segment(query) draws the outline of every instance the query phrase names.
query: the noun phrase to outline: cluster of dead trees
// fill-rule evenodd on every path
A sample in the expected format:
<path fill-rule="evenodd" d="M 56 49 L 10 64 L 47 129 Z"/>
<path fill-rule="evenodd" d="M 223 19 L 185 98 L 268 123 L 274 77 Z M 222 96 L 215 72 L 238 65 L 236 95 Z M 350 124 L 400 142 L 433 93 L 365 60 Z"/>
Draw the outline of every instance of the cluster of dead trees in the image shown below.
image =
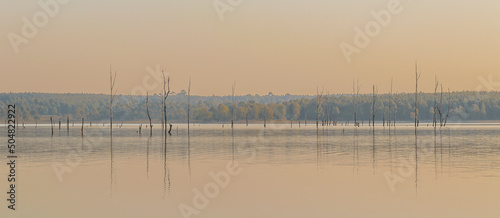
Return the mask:
<path fill-rule="evenodd" d="M 436 75 L 435 80 L 434 96 L 433 119 L 433 125 L 435 130 L 437 126 L 442 127 L 446 126 L 447 120 L 448 119 L 451 107 L 451 95 L 448 88 L 448 102 L 447 106 L 443 107 L 443 84 L 438 81 Z M 391 78 L 388 109 L 388 118 L 386 121 L 386 105 L 383 106 L 382 125 L 385 126 L 396 126 L 397 105 L 394 105 L 393 96 L 393 79 Z M 417 128 L 419 125 L 419 121 L 418 117 L 419 113 L 418 105 L 419 96 L 418 85 L 421 74 L 418 70 L 418 65 L 415 63 L 415 81 L 414 114 L 414 119 L 415 133 L 417 132 Z M 368 124 L 373 127 L 373 131 L 375 131 L 375 118 L 378 111 L 377 102 L 377 95 L 378 91 L 377 87 L 373 84 L 372 92 L 371 115 L 371 119 Z M 359 127 L 359 122 L 357 121 L 358 105 L 357 101 L 359 94 L 360 85 L 359 84 L 359 80 L 353 82 L 353 92 L 352 96 L 353 100 L 353 105 L 354 125 Z M 440 86 L 439 100 L 437 96 L 438 95 L 437 91 Z M 391 109 L 394 108 L 394 111 Z"/>
<path fill-rule="evenodd" d="M 447 120 L 449 116 L 451 105 L 450 95 L 448 89 L 448 105 L 443 108 L 443 84 L 438 81 L 436 76 L 435 78 L 433 116 L 433 128 L 446 126 Z M 322 126 L 335 125 L 338 123 L 330 116 L 329 107 L 324 107 L 323 97 L 324 89 L 320 92 L 318 87 L 317 91 L 316 122 L 316 127 Z M 162 71 L 163 80 L 162 103 L 162 118 L 161 127 L 165 136 L 171 133 L 172 125 L 168 123 L 167 110 L 167 102 L 170 92 L 170 77 L 165 75 L 164 71 Z M 397 104 L 393 101 L 393 79 L 391 78 L 389 101 L 389 105 L 383 105 L 382 125 L 391 127 L 396 125 Z M 110 128 L 110 136 L 113 132 L 113 106 L 116 94 L 115 87 L 117 72 L 113 72 L 110 65 L 110 96 L 109 100 Z M 358 99 L 361 86 L 359 80 L 353 80 L 353 89 L 352 98 L 354 126 L 359 127 L 360 123 L 358 120 Z M 421 73 L 418 70 L 417 64 L 415 64 L 415 89 L 414 118 L 415 132 L 419 125 L 418 114 L 419 116 L 418 103 L 419 97 L 418 86 Z M 372 99 L 370 111 L 371 115 L 368 124 L 374 127 L 375 123 L 376 115 L 380 107 L 377 104 L 378 89 L 374 84 L 372 90 Z M 149 121 L 150 137 L 153 133 L 153 125 L 150 112 L 149 97 L 149 93 L 146 93 L 146 113 Z M 231 129 L 234 125 L 235 113 L 234 109 L 236 105 L 234 100 L 235 90 L 235 83 L 232 87 L 231 104 Z M 191 106 L 190 101 L 191 79 L 190 77 L 188 86 L 187 121 L 189 135 L 190 114 Z M 82 137 L 83 133 L 84 120 L 82 117 Z M 386 108 L 388 108 L 388 119 L 386 119 Z M 139 133 L 141 133 L 142 127 L 142 123 L 139 127 Z M 438 98 L 438 90 L 439 86 L 441 88 Z M 264 125 L 265 127 L 267 118 L 264 118 Z M 307 116 L 304 122 L 307 126 Z M 69 117 L 67 127 L 69 130 Z M 51 127 L 53 125 L 51 116 Z M 291 120 L 291 125 L 294 123 Z M 397 94 L 395 100 L 397 101 Z M 349 121 L 345 124 L 348 125 Z"/>
<path fill-rule="evenodd" d="M 163 82 L 162 101 L 162 118 L 161 127 L 163 131 L 165 138 L 167 134 L 171 134 L 172 127 L 173 125 L 168 123 L 167 110 L 167 100 L 171 92 L 170 89 L 170 77 L 165 75 L 165 71 L 162 71 Z M 110 134 L 112 137 L 113 119 L 113 102 L 116 95 L 115 85 L 116 79 L 116 70 L 113 76 L 113 74 L 110 66 L 110 103 L 109 107 L 110 115 Z M 147 91 L 146 96 L 146 113 L 149 121 L 150 137 L 153 133 L 153 126 L 149 106 L 149 94 Z M 191 79 L 189 80 L 188 103 L 188 114 L 190 109 L 189 97 L 190 95 Z M 142 123 L 139 127 L 139 132 L 141 135 L 142 127 Z M 188 116 L 188 129 L 189 127 L 189 114 Z M 82 126 L 82 136 L 83 134 L 83 125 Z M 81 122 L 83 123 L 83 117 Z"/>

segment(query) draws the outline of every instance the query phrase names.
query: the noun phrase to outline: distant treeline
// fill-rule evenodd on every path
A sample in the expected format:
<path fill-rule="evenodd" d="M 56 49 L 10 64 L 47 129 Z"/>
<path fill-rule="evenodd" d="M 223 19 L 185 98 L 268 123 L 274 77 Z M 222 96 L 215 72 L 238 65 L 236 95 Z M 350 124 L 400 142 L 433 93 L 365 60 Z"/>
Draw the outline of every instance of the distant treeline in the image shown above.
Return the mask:
<path fill-rule="evenodd" d="M 257 95 L 235 96 L 234 120 L 241 122 L 247 120 L 251 121 L 260 120 L 316 120 L 318 110 L 318 120 L 324 120 L 344 122 L 354 119 L 355 106 L 357 101 L 357 118 L 358 122 L 371 120 L 373 96 L 370 94 L 360 95 L 356 98 L 351 95 L 325 95 L 321 97 L 315 96 L 277 95 L 270 94 L 262 96 Z M 99 94 L 61 94 L 39 93 L 0 93 L 0 105 L 6 113 L 8 104 L 16 104 L 16 113 L 19 119 L 28 122 L 48 122 L 49 118 L 65 120 L 67 116 L 74 121 L 84 119 L 88 121 L 109 121 L 109 95 Z M 447 93 L 420 93 L 418 103 L 419 119 L 423 121 L 432 121 L 434 114 L 434 97 L 443 117 L 449 112 L 448 122 L 474 120 L 498 120 L 500 116 L 500 92 L 478 92 L 467 91 Z M 191 119 L 195 122 L 229 122 L 232 117 L 232 96 L 191 96 Z M 407 121 L 411 121 L 414 117 L 414 93 L 401 93 L 392 95 L 386 94 L 376 95 L 376 121 L 388 120 Z M 114 110 L 114 118 L 115 122 L 126 121 L 146 121 L 146 96 L 132 96 L 120 95 L 115 97 Z M 167 115 L 170 122 L 186 122 L 187 118 L 188 97 L 184 91 L 167 98 Z M 156 94 L 149 97 L 149 106 L 153 122 L 161 122 L 162 103 L 161 96 Z M 321 103 L 318 108 L 318 98 Z"/>

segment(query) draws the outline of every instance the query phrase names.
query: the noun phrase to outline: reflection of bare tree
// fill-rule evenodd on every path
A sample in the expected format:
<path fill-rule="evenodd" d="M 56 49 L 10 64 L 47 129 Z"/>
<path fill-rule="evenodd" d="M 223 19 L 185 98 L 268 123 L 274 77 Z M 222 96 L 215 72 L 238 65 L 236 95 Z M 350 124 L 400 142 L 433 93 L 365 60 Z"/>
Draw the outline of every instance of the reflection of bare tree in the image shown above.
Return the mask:
<path fill-rule="evenodd" d="M 441 128 L 440 131 L 440 160 L 441 169 L 440 171 L 442 177 L 443 167 L 443 142 Z"/>
<path fill-rule="evenodd" d="M 375 136 L 373 133 L 372 138 L 372 167 L 373 173 L 375 176 L 375 172 L 376 156 L 376 149 L 375 140 Z"/>
<path fill-rule="evenodd" d="M 147 144 L 147 177 L 149 180 L 149 155 L 150 143 L 151 137 L 152 136 L 148 137 Z"/>
<path fill-rule="evenodd" d="M 188 165 L 189 173 L 190 183 L 191 181 L 191 162 L 190 147 L 190 137 L 188 132 Z M 189 127 L 189 124 L 188 125 Z"/>
<path fill-rule="evenodd" d="M 357 174 L 359 170 L 359 148 L 358 137 L 358 133 L 357 129 L 354 130 L 353 139 L 353 173 L 355 170 Z"/>
<path fill-rule="evenodd" d="M 317 133 L 317 159 L 316 157 L 317 163 L 317 168 L 319 169 L 321 159 L 323 158 L 321 157 L 323 153 L 324 135 L 322 134 Z"/>
<path fill-rule="evenodd" d="M 434 132 L 435 130 L 434 135 L 435 133 L 434 138 L 434 163 L 435 167 L 434 165 L 435 171 L 435 179 L 439 178 L 438 177 L 438 173 L 437 158 L 437 143 L 436 139 L 437 141 L 436 130 L 436 126 L 434 126 Z M 436 123 L 437 125 L 437 122 Z"/>
<path fill-rule="evenodd" d="M 232 144 L 232 163 L 234 164 L 235 155 L 235 151 L 234 138 L 234 132 L 232 128 L 231 132 Z"/>
<path fill-rule="evenodd" d="M 170 170 L 167 164 L 167 139 L 165 134 L 164 143 L 164 150 L 163 154 L 164 160 L 164 193 L 163 197 L 164 199 L 167 192 L 167 180 L 168 182 L 168 193 L 170 196 L 170 189 L 171 185 L 170 176 Z"/>
<path fill-rule="evenodd" d="M 110 194 L 112 198 L 113 192 L 113 139 L 111 134 L 110 141 Z"/>
<path fill-rule="evenodd" d="M 418 138 L 417 134 L 415 134 L 415 188 L 417 198 L 418 196 L 418 146 L 417 142 Z M 416 126 L 415 125 L 415 130 L 416 130 Z M 414 132 L 417 133 L 416 131 Z"/>
<path fill-rule="evenodd" d="M 389 146 L 390 164 L 390 170 L 392 174 L 393 171 L 393 161 L 392 146 L 392 138 L 390 132 L 390 127 L 391 123 L 389 120 L 389 141 L 388 146 Z"/>

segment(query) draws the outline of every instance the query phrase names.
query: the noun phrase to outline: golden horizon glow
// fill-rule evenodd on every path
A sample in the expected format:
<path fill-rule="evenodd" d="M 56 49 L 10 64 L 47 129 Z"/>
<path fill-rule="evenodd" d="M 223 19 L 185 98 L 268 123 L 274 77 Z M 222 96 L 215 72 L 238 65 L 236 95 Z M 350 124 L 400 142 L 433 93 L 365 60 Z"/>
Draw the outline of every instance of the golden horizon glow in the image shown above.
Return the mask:
<path fill-rule="evenodd" d="M 356 35 L 355 28 L 364 29 L 369 22 L 377 21 L 371 13 L 387 9 L 394 0 L 309 2 L 293 0 L 262 1 L 244 1 L 225 14 L 222 22 L 211 1 L 191 2 L 168 2 L 151 0 L 147 1 L 70 1 L 66 4 L 60 4 L 58 9 L 26 44 L 20 44 L 17 54 L 8 36 L 10 32 L 22 36 L 23 16 L 31 21 L 35 14 L 43 10 L 36 1 L 25 2 L 7 1 L 0 3 L 0 19 L 4 20 L 0 33 L 0 72 L 4 80 L 0 92 L 102 93 L 109 93 L 109 64 L 118 72 L 116 87 L 119 94 L 131 94 L 134 88 L 144 86 L 143 81 L 148 74 L 147 67 L 164 69 L 171 77 L 172 91 L 187 90 L 189 77 L 192 77 L 192 95 L 230 95 L 232 85 L 236 80 L 236 94 L 295 94 L 314 95 L 318 86 L 332 93 L 352 93 L 352 81 L 359 78 L 362 93 L 370 93 L 372 85 L 377 85 L 380 94 L 389 91 L 391 78 L 394 78 L 394 92 L 414 92 L 414 65 L 417 60 L 422 74 L 419 86 L 420 91 L 432 93 L 435 75 L 451 91 L 486 89 L 480 78 L 487 80 L 490 75 L 493 81 L 500 81 L 500 45 L 497 41 L 500 35 L 500 1 L 419 1 L 399 0 L 400 13 L 393 14 L 390 19 L 360 52 L 351 56 L 352 60 L 348 63 L 339 45 L 343 42 L 353 45 Z M 149 92 L 160 92 L 160 83 Z"/>

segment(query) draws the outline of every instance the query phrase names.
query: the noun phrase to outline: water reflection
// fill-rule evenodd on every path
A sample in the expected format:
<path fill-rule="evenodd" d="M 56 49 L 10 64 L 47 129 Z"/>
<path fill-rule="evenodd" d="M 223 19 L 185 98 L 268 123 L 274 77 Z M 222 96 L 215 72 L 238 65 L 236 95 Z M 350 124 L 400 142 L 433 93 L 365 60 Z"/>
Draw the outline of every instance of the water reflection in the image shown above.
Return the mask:
<path fill-rule="evenodd" d="M 418 133 L 416 128 L 415 130 L 415 193 L 417 197 L 418 195 Z"/>
<path fill-rule="evenodd" d="M 168 135 L 160 134 L 165 130 L 157 129 L 150 138 L 141 137 L 136 134 L 136 128 L 125 126 L 113 133 L 113 137 L 104 134 L 100 143 L 94 145 L 93 152 L 83 158 L 82 164 L 74 169 L 64 182 L 64 186 L 87 189 L 103 186 L 101 194 L 109 192 L 114 200 L 128 194 L 133 188 L 125 188 L 129 183 L 148 194 L 134 192 L 134 196 L 144 199 L 165 199 L 165 205 L 176 207 L 178 202 L 192 199 L 192 188 L 203 188 L 205 184 L 212 181 L 209 172 L 218 172 L 225 169 L 227 163 L 240 163 L 243 169 L 241 176 L 232 178 L 228 189 L 220 189 L 221 197 L 213 201 L 217 206 L 219 199 L 234 198 L 240 194 L 253 200 L 258 197 L 265 200 L 260 194 L 261 190 L 271 189 L 270 198 L 279 199 L 296 189 L 315 186 L 313 191 L 320 188 L 332 198 L 333 194 L 345 194 L 338 189 L 354 190 L 358 188 L 365 191 L 374 187 L 382 192 L 381 201 L 385 203 L 395 196 L 428 197 L 430 192 L 443 198 L 445 191 L 430 188 L 440 184 L 458 187 L 453 181 L 482 182 L 497 184 L 500 180 L 500 127 L 490 126 L 475 126 L 450 129 L 442 127 L 435 136 L 432 128 L 420 127 L 416 135 L 412 128 L 401 125 L 392 129 L 389 134 L 382 133 L 383 128 L 375 128 L 376 135 L 370 127 L 344 128 L 340 126 L 326 127 L 318 132 L 314 124 L 294 129 L 287 125 L 280 128 L 279 124 L 268 124 L 265 131 L 262 126 L 235 126 L 234 130 L 224 132 L 220 125 L 204 125 L 193 127 L 188 137 L 186 129 L 179 127 L 179 134 Z M 19 148 L 20 160 L 28 170 L 36 171 L 48 167 L 54 162 L 64 162 L 73 150 L 83 150 L 83 141 L 92 137 L 100 130 L 96 127 L 86 127 L 86 135 L 82 138 L 78 127 L 71 128 L 67 134 L 51 136 L 51 127 L 38 125 L 37 129 L 29 126 L 19 130 L 18 141 L 22 144 Z M 400 171 L 401 159 L 407 160 L 411 172 L 397 188 L 397 194 L 392 195 L 385 182 L 384 173 L 389 172 L 396 174 Z M 255 159 L 247 165 L 236 147 L 241 141 L 256 153 Z M 50 167 L 48 174 L 24 174 L 28 179 L 23 180 L 27 186 L 34 184 L 30 180 L 37 181 L 37 176 L 54 178 Z M 309 180 L 311 171 L 318 174 L 319 182 Z M 77 183 L 80 175 L 93 184 Z M 95 177 L 90 173 L 86 174 L 85 168 L 94 173 L 102 171 L 102 176 Z M 314 196 L 304 195 L 308 201 L 314 202 Z M 357 197 L 367 197 L 366 193 L 358 193 Z M 476 201 L 481 196 L 472 196 Z M 350 182 L 339 183 L 350 178 Z M 55 182 L 53 186 L 58 187 L 59 183 Z M 254 191 L 249 193 L 241 189 Z"/>
<path fill-rule="evenodd" d="M 111 133 L 110 138 L 110 195 L 112 198 L 113 194 L 113 137 Z"/>
<path fill-rule="evenodd" d="M 146 171 L 147 179 L 149 179 L 149 157 L 150 145 L 152 136 L 150 135 L 147 140 L 146 155 Z"/>

